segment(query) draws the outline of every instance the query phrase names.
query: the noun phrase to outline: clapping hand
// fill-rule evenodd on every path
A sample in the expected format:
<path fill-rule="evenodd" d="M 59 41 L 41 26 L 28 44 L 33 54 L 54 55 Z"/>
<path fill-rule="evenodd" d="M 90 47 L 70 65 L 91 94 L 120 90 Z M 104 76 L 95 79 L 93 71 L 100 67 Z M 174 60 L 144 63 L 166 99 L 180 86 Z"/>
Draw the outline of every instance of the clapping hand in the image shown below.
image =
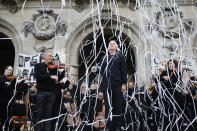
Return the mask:
<path fill-rule="evenodd" d="M 169 80 L 168 76 L 163 76 L 163 80 L 164 78 L 167 82 Z"/>
<path fill-rule="evenodd" d="M 91 69 L 91 72 L 95 73 L 97 71 L 97 67 L 95 66 L 94 65 Z"/>

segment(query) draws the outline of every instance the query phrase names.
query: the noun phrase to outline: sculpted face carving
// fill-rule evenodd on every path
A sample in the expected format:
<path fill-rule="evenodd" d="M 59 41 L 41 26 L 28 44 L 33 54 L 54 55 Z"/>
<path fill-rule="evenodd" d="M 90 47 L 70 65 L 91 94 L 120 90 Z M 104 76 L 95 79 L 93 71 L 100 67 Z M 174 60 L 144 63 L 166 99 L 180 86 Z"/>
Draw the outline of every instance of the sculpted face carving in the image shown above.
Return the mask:
<path fill-rule="evenodd" d="M 50 25 L 50 20 L 47 16 L 47 18 L 42 17 L 42 18 L 38 20 L 38 24 L 39 23 L 37 26 L 43 31 L 46 31 L 50 28 L 51 24 Z"/>

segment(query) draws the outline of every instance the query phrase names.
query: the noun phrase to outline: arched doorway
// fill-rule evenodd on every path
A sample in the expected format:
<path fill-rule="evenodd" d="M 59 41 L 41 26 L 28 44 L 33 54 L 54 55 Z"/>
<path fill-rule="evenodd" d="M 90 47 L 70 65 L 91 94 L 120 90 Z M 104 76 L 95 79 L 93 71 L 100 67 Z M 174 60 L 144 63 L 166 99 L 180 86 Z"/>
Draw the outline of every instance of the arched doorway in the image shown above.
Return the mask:
<path fill-rule="evenodd" d="M 9 65 L 14 66 L 15 56 L 15 50 L 14 46 L 12 42 L 9 38 L 9 37 L 4 34 L 0 32 L 0 61 L 1 59 L 0 64 L 0 75 L 3 75 L 4 70 L 5 66 Z"/>
<path fill-rule="evenodd" d="M 78 79 L 82 81 L 88 78 L 89 84 L 91 84 L 94 79 L 95 79 L 96 75 L 95 73 L 91 73 L 85 74 L 87 73 L 86 70 L 88 69 L 90 70 L 91 66 L 98 64 L 101 58 L 105 55 L 106 51 L 106 47 L 108 47 L 108 44 L 111 39 L 115 39 L 114 38 L 113 32 L 115 31 L 108 28 L 104 30 L 104 35 L 105 43 L 102 36 L 100 32 L 96 32 L 98 33 L 95 35 L 99 36 L 95 39 L 93 37 L 93 33 L 91 33 L 84 38 L 82 42 L 82 44 L 79 50 L 80 54 L 79 52 L 78 62 L 80 66 L 78 70 L 79 70 L 78 75 Z M 127 65 L 128 75 L 132 77 L 134 77 L 134 74 L 136 70 L 135 67 L 135 56 L 132 47 L 132 41 L 126 34 L 122 33 L 122 34 L 117 41 L 119 46 L 119 52 L 125 56 Z M 118 34 L 121 32 L 117 32 Z M 87 71 L 90 72 L 92 72 L 91 71 Z M 105 44 L 106 42 L 106 46 Z"/>
<path fill-rule="evenodd" d="M 0 35 L 2 38 L 11 38 L 6 40 L 4 39 L 2 42 L 2 39 L 0 40 L 1 44 L 1 45 L 0 44 L 1 51 L 2 53 L 2 49 L 4 51 L 2 46 L 1 46 L 3 43 L 11 43 L 11 45 L 11 46 L 7 48 L 13 48 L 6 52 L 11 53 L 9 52 L 13 49 L 15 51 L 12 51 L 13 54 L 12 55 L 13 57 L 1 57 L 1 61 L 3 61 L 2 58 L 7 58 L 6 61 L 8 58 L 10 59 L 10 63 L 5 63 L 7 64 L 13 65 L 14 69 L 14 73 L 15 75 L 18 64 L 18 57 L 21 52 L 22 54 L 22 41 L 20 36 L 18 32 L 14 26 L 8 22 L 3 19 L 0 18 L 0 31 L 1 35 Z M 1 63 L 1 68 L 4 68 L 2 64 Z M 9 46 L 10 44 L 6 44 L 6 46 Z M 14 61 L 13 64 L 11 61 Z M 8 49 L 4 49 L 6 50 Z M 6 62 L 2 62 L 4 63 Z"/>
<path fill-rule="evenodd" d="M 150 76 L 151 64 L 150 65 L 151 60 L 150 55 L 146 53 L 146 47 L 150 47 L 150 41 L 146 39 L 143 39 L 145 35 L 143 32 L 140 32 L 139 26 L 134 22 L 131 21 L 126 18 L 120 16 L 119 15 L 117 20 L 117 16 L 112 16 L 111 22 L 108 22 L 111 24 L 106 24 L 105 28 L 103 30 L 104 38 L 107 38 L 107 34 L 111 35 L 109 31 L 110 29 L 111 33 L 114 29 L 117 32 L 121 32 L 120 35 L 124 39 L 126 38 L 131 39 L 130 41 L 135 44 L 130 44 L 128 45 L 133 45 L 131 49 L 134 55 L 131 56 L 135 58 L 134 60 L 133 58 L 135 64 L 134 65 L 136 73 L 135 77 L 138 82 L 144 81 L 146 78 Z M 92 18 L 89 18 L 84 21 L 71 32 L 66 42 L 65 49 L 66 47 L 66 58 L 66 62 L 70 64 L 78 64 L 80 65 L 79 61 L 80 51 L 81 47 L 85 44 L 86 45 L 89 43 L 83 43 L 89 40 L 90 44 L 93 37 L 93 23 Z M 79 69 L 73 68 L 71 68 L 69 72 L 72 74 L 78 74 L 82 71 L 78 68 Z M 118 21 L 118 23 L 123 23 L 126 21 L 131 24 L 121 25 L 121 27 L 116 25 Z M 78 80 L 80 76 L 71 76 L 72 79 Z M 119 36 L 118 33 L 112 33 L 117 35 L 112 35 L 114 36 Z M 86 70 L 88 74 L 88 72 L 90 70 Z M 89 48 L 93 47 L 95 46 L 91 46 Z M 98 57 L 98 61 L 100 60 Z M 109 35 L 108 38 L 110 37 Z"/>

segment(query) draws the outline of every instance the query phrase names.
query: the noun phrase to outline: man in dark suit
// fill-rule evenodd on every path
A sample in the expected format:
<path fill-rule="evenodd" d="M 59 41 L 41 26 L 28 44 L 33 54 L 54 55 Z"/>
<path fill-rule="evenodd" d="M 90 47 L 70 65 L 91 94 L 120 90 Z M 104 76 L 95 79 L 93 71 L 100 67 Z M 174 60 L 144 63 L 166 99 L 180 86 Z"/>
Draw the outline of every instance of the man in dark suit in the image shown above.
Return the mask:
<path fill-rule="evenodd" d="M 58 83 L 65 75 L 65 70 L 60 74 L 59 72 L 57 76 L 57 72 L 58 72 L 57 68 L 55 69 L 51 69 L 47 66 L 52 63 L 53 63 L 53 53 L 51 52 L 46 52 L 44 55 L 44 61 L 45 62 L 36 64 L 34 69 L 35 73 L 35 77 L 37 82 L 37 90 L 36 103 L 37 109 L 36 122 L 38 122 L 43 119 L 48 119 L 52 117 L 53 115 L 54 108 L 57 98 Z M 51 122 L 51 120 L 50 120 L 44 123 L 44 130 L 48 131 L 52 131 Z M 42 129 L 42 124 L 38 123 L 37 124 L 35 127 L 35 131 L 41 131 Z M 65 66 L 65 69 L 67 69 L 67 66 Z"/>
<path fill-rule="evenodd" d="M 126 90 L 127 76 L 127 71 L 126 62 L 124 56 L 124 55 L 117 53 L 117 50 L 118 46 L 116 42 L 117 41 L 111 40 L 108 48 L 109 54 L 106 54 L 101 60 L 98 67 L 95 67 L 95 66 L 91 68 L 92 72 L 96 72 L 102 75 L 102 80 L 101 84 L 103 92 L 104 92 L 105 112 L 105 117 L 107 121 L 106 130 L 121 131 L 121 127 L 123 124 L 123 115 L 124 109 L 123 102 L 124 100 L 122 92 L 124 90 Z M 113 113 L 113 117 L 110 116 L 112 116 Z M 111 119 L 111 117 L 112 118 L 112 122 Z"/>

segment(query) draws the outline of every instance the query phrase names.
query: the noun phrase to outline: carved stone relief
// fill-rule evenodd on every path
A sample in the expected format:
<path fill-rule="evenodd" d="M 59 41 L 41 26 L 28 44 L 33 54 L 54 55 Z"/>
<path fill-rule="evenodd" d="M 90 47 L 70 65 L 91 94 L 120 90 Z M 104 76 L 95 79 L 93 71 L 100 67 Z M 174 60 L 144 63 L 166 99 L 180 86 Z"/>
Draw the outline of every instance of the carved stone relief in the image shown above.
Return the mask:
<path fill-rule="evenodd" d="M 14 14 L 15 13 L 17 12 L 19 8 L 18 5 L 19 1 L 17 0 L 2 0 L 3 7 L 4 5 L 10 12 Z"/>
<path fill-rule="evenodd" d="M 34 50 L 35 48 L 36 52 L 43 52 L 44 53 L 47 49 L 47 47 L 43 46 L 37 47 L 35 45 Z M 48 48 L 48 49 L 49 49 L 50 48 Z"/>
<path fill-rule="evenodd" d="M 139 6 L 136 0 L 122 0 L 122 3 L 128 6 L 132 11 L 137 11 L 135 10 L 139 9 Z M 141 3 L 145 1 L 139 0 L 141 1 L 137 0 Z"/>
<path fill-rule="evenodd" d="M 186 32 L 187 33 L 191 34 L 194 28 L 193 21 L 190 19 L 184 19 L 183 17 L 183 13 L 172 7 L 172 8 L 167 7 L 163 9 L 162 10 L 162 11 L 156 13 L 156 20 L 155 25 L 153 22 L 149 28 L 149 30 L 157 30 L 163 37 L 170 38 L 179 38 L 182 34 Z"/>
<path fill-rule="evenodd" d="M 55 33 L 58 33 L 64 36 L 66 32 L 68 27 L 67 26 L 67 22 L 65 21 L 59 21 L 58 16 L 58 14 L 56 14 L 50 9 L 46 9 L 44 10 L 38 10 L 39 14 L 34 14 L 32 18 L 32 21 L 34 22 L 28 21 L 24 22 L 24 34 L 26 38 L 29 33 L 32 33 L 35 38 L 39 40 L 48 40 L 52 39 L 55 35 Z"/>
<path fill-rule="evenodd" d="M 75 0 L 75 7 L 73 7 L 77 10 L 75 11 L 81 12 L 85 9 L 89 7 L 89 5 L 90 1 L 88 0 Z"/>

